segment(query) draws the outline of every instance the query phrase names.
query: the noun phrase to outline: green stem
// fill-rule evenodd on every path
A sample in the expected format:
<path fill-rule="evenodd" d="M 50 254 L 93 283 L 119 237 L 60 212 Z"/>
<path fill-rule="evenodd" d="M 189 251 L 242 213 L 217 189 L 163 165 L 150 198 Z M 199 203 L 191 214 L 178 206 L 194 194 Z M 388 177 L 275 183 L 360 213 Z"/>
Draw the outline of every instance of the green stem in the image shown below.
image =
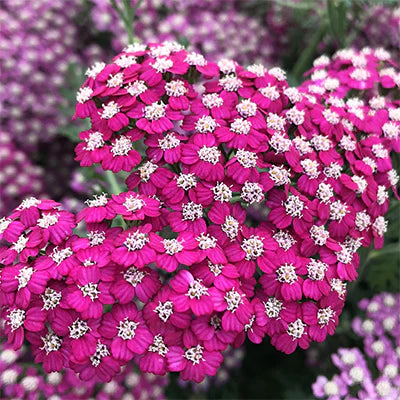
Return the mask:
<path fill-rule="evenodd" d="M 106 179 L 109 184 L 110 189 L 112 194 L 118 195 L 119 194 L 122 192 L 121 188 L 116 178 L 116 174 L 111 171 L 106 171 L 105 173 Z"/>
<path fill-rule="evenodd" d="M 117 4 L 116 0 L 110 0 L 111 5 L 115 9 L 122 21 L 123 21 L 128 38 L 128 44 L 134 43 L 135 40 L 133 32 L 134 24 L 134 19 L 136 12 L 143 0 L 137 0 L 135 5 L 132 8 L 131 4 L 131 0 L 122 0 L 122 8 Z"/>

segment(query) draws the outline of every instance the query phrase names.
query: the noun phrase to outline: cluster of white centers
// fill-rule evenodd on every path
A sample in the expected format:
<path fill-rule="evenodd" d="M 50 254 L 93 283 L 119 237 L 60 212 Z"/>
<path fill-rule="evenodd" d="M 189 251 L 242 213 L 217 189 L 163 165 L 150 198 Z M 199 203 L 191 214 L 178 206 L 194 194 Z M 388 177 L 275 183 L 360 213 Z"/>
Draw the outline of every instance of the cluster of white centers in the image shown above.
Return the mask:
<path fill-rule="evenodd" d="M 204 348 L 201 345 L 197 344 L 199 345 L 190 348 L 185 351 L 184 357 L 189 361 L 191 361 L 193 365 L 196 365 L 200 363 L 200 361 L 206 361 L 203 357 L 203 352 Z"/>
<path fill-rule="evenodd" d="M 148 235 L 139 231 L 135 231 L 135 232 L 130 233 L 124 242 L 124 246 L 130 251 L 134 251 L 141 250 L 149 241 Z"/>
<path fill-rule="evenodd" d="M 208 289 L 200 282 L 202 281 L 198 279 L 193 281 L 189 284 L 190 285 L 186 294 L 190 299 L 195 299 L 200 300 L 202 296 L 209 296 Z"/>
<path fill-rule="evenodd" d="M 224 298 L 227 304 L 227 310 L 233 312 L 235 312 L 238 307 L 243 303 L 242 296 L 242 295 L 233 288 L 230 291 L 226 292 Z"/>
<path fill-rule="evenodd" d="M 124 318 L 126 319 L 120 321 L 118 327 L 117 325 L 118 332 L 118 336 L 122 338 L 124 340 L 130 340 L 134 338 L 135 336 L 135 332 L 139 324 L 140 323 L 130 320 L 129 321 L 129 317 Z"/>
<path fill-rule="evenodd" d="M 242 244 L 241 245 L 242 250 L 245 252 L 245 259 L 248 260 L 256 260 L 257 258 L 262 256 L 264 252 L 264 245 L 261 237 L 253 235 L 250 238 L 246 239 L 244 239 Z"/>
<path fill-rule="evenodd" d="M 166 322 L 173 313 L 173 302 L 168 300 L 163 303 L 160 300 L 159 303 L 155 308 L 154 311 L 159 317 L 163 322 Z"/>
<path fill-rule="evenodd" d="M 197 204 L 193 202 L 188 202 L 188 203 L 182 205 L 182 212 L 183 220 L 187 220 L 194 221 L 203 217 L 203 208 L 201 204 Z"/>
<path fill-rule="evenodd" d="M 70 332 L 69 336 L 73 339 L 78 339 L 84 336 L 86 333 L 90 331 L 90 327 L 88 325 L 86 321 L 81 320 L 78 318 L 73 322 L 71 326 L 68 327 Z"/>

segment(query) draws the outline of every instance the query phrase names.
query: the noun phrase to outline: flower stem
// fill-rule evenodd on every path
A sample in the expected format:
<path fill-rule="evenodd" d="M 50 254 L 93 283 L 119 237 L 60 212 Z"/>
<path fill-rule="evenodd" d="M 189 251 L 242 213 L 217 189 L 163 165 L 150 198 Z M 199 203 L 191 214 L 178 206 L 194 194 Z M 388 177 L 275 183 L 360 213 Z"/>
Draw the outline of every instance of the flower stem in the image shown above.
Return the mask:
<path fill-rule="evenodd" d="M 137 0 L 134 6 L 131 5 L 131 0 L 122 0 L 122 6 L 118 5 L 116 0 L 109 0 L 112 6 L 118 14 L 122 21 L 123 21 L 128 38 L 128 43 L 131 44 L 135 42 L 135 38 L 133 33 L 134 23 L 134 19 L 136 12 L 143 0 Z"/>
<path fill-rule="evenodd" d="M 106 179 L 109 184 L 110 189 L 111 193 L 117 195 L 121 193 L 122 191 L 120 186 L 116 178 L 115 173 L 114 173 L 111 171 L 106 171 L 105 173 Z"/>

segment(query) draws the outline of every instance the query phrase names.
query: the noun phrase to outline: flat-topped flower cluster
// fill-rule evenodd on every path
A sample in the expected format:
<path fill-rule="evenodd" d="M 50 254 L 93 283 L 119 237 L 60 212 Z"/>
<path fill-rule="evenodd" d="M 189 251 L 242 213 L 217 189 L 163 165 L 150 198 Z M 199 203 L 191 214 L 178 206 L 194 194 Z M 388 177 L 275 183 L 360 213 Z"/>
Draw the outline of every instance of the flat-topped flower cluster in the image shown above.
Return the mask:
<path fill-rule="evenodd" d="M 290 354 L 299 346 L 305 350 L 312 340 L 320 342 L 334 333 L 346 296 L 346 282 L 356 280 L 360 246 L 382 246 L 387 224 L 384 215 L 389 207 L 389 189 L 396 191 L 398 176 L 392 168 L 390 152 L 399 151 L 400 107 L 390 96 L 400 85 L 400 73 L 391 63 L 389 54 L 382 49 L 342 50 L 330 60 L 325 56 L 316 60 L 310 79 L 298 88 L 289 87 L 283 70 L 255 65 L 244 68 L 232 60 L 210 63 L 202 55 L 184 50 L 178 43 L 130 45 L 109 64 L 97 63 L 86 72 L 88 77 L 77 96 L 76 118 L 90 118 L 92 128 L 81 133 L 75 154 L 83 167 L 99 163 L 105 171 L 128 171 L 127 190 L 119 194 L 98 194 L 86 202 L 87 207 L 76 216 L 59 209 L 57 202 L 27 198 L 9 217 L 2 220 L 1 237 L 9 243 L 0 249 L 1 270 L 0 297 L 8 340 L 17 350 L 25 338 L 30 342 L 37 360 L 49 372 L 69 367 L 86 379 L 96 375 L 107 381 L 134 357 L 143 371 L 162 375 L 169 371 L 179 371 L 183 379 L 201 382 L 205 375 L 215 375 L 223 358 L 221 353 L 229 344 L 240 346 L 246 337 L 259 344 L 267 333 L 276 349 Z M 255 222 L 247 218 L 247 211 L 256 205 L 269 209 L 266 220 Z M 80 221 L 86 223 L 87 237 L 79 237 L 72 232 Z"/>

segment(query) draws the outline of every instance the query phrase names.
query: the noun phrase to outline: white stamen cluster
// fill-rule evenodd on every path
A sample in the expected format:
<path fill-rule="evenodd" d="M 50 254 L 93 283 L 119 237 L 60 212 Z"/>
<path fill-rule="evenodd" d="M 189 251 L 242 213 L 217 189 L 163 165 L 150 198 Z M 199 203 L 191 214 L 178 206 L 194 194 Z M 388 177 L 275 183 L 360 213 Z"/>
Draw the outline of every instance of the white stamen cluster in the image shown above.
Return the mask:
<path fill-rule="evenodd" d="M 269 69 L 268 73 L 273 76 L 279 81 L 283 81 L 286 80 L 286 72 L 282 69 L 278 67 L 274 67 L 270 69 Z"/>
<path fill-rule="evenodd" d="M 82 337 L 88 332 L 91 330 L 86 321 L 81 320 L 78 318 L 73 322 L 71 326 L 67 327 L 69 328 L 69 334 L 70 338 L 74 339 L 78 339 Z"/>
<path fill-rule="evenodd" d="M 373 224 L 373 227 L 376 232 L 379 236 L 383 237 L 387 230 L 388 221 L 385 220 L 383 216 L 378 216 L 375 220 Z"/>
<path fill-rule="evenodd" d="M 104 62 L 96 62 L 94 65 L 87 69 L 87 70 L 85 73 L 88 77 L 92 79 L 96 79 L 97 75 L 103 70 L 106 65 Z"/>
<path fill-rule="evenodd" d="M 279 92 L 276 87 L 277 86 L 271 86 L 269 83 L 268 86 L 261 88 L 258 89 L 259 92 L 265 97 L 272 101 L 278 100 L 280 96 Z"/>
<path fill-rule="evenodd" d="M 377 203 L 380 205 L 384 204 L 388 199 L 388 193 L 385 187 L 386 186 L 380 185 L 378 186 L 377 195 Z"/>
<path fill-rule="evenodd" d="M 352 262 L 353 258 L 353 254 L 348 248 L 344 247 L 341 251 L 337 252 L 335 252 L 338 262 L 340 262 L 344 264 L 349 264 Z"/>
<path fill-rule="evenodd" d="M 363 81 L 367 80 L 370 76 L 370 72 L 366 69 L 362 68 L 356 68 L 350 73 L 350 77 L 355 80 L 359 81 Z"/>
<path fill-rule="evenodd" d="M 398 138 L 400 130 L 400 125 L 398 125 L 393 122 L 388 122 L 383 125 L 382 130 L 384 137 L 389 138 L 387 139 L 395 140 Z"/>
<path fill-rule="evenodd" d="M 102 119 L 110 119 L 120 112 L 120 108 L 118 104 L 116 102 L 112 101 L 107 104 L 105 104 L 103 105 L 103 109 L 99 114 Z"/>
<path fill-rule="evenodd" d="M 184 247 L 181 242 L 176 239 L 164 239 L 163 242 L 163 244 L 166 254 L 170 255 L 174 255 L 180 252 L 184 249 Z"/>
<path fill-rule="evenodd" d="M 219 80 L 219 85 L 222 86 L 225 91 L 230 92 L 234 92 L 238 90 L 243 86 L 243 82 L 240 79 L 233 75 L 227 75 Z"/>
<path fill-rule="evenodd" d="M 132 143 L 130 139 L 128 137 L 124 136 L 119 136 L 112 145 L 111 150 L 110 150 L 113 155 L 113 157 L 122 156 L 127 156 L 132 149 Z"/>
<path fill-rule="evenodd" d="M 217 164 L 221 156 L 221 153 L 217 146 L 213 146 L 209 147 L 204 145 L 203 147 L 198 150 L 198 155 L 200 160 L 210 163 L 214 165 Z"/>
<path fill-rule="evenodd" d="M 281 283 L 286 283 L 290 285 L 297 281 L 298 277 L 296 273 L 296 269 L 294 265 L 292 264 L 285 263 L 285 264 L 280 266 L 276 271 L 277 276 L 276 280 Z"/>
<path fill-rule="evenodd" d="M 193 202 L 189 202 L 187 203 L 182 205 L 182 216 L 183 220 L 187 220 L 194 221 L 203 217 L 203 207 L 201 204 L 197 204 Z"/>
<path fill-rule="evenodd" d="M 236 72 L 236 68 L 237 64 L 235 61 L 228 59 L 221 59 L 217 64 L 223 74 L 231 74 Z"/>
<path fill-rule="evenodd" d="M 18 284 L 18 290 L 19 290 L 27 286 L 34 272 L 33 268 L 31 267 L 23 266 L 25 267 L 21 268 L 17 276 Z"/>
<path fill-rule="evenodd" d="M 372 151 L 376 158 L 387 158 L 389 157 L 389 153 L 388 152 L 383 146 L 380 142 L 379 144 L 374 144 L 371 148 Z"/>
<path fill-rule="evenodd" d="M 152 174 L 157 170 L 158 166 L 154 163 L 151 161 L 147 161 L 147 162 L 142 165 L 142 166 L 138 168 L 140 175 L 141 181 L 144 182 L 148 182 Z"/>
<path fill-rule="evenodd" d="M 210 325 L 217 331 L 222 329 L 222 320 L 217 315 L 213 315 L 210 319 Z"/>
<path fill-rule="evenodd" d="M 137 61 L 136 56 L 123 54 L 115 60 L 114 63 L 115 64 L 122 68 L 127 68 L 137 63 Z"/>
<path fill-rule="evenodd" d="M 131 97 L 136 97 L 140 95 L 141 94 L 145 93 L 148 88 L 145 82 L 141 80 L 137 80 L 137 81 L 129 83 L 129 84 L 126 88 L 127 91 L 129 95 L 133 96 Z"/>
<path fill-rule="evenodd" d="M 131 194 L 125 198 L 123 205 L 129 213 L 130 212 L 134 213 L 137 211 L 142 209 L 145 205 L 145 201 L 135 194 Z"/>
<path fill-rule="evenodd" d="M 184 61 L 188 63 L 189 65 L 194 66 L 203 66 L 207 65 L 207 62 L 203 55 L 199 54 L 195 52 L 190 52 L 192 53 L 188 53 Z"/>
<path fill-rule="evenodd" d="M 78 285 L 78 286 L 81 291 L 83 296 L 85 297 L 89 297 L 92 302 L 97 299 L 98 299 L 100 292 L 98 289 L 98 284 L 96 283 L 91 282 L 87 284 L 82 286 Z"/>
<path fill-rule="evenodd" d="M 257 161 L 258 157 L 256 153 L 248 151 L 242 149 L 238 149 L 236 153 L 236 158 L 240 165 L 244 168 L 255 168 L 257 165 Z"/>
<path fill-rule="evenodd" d="M 89 151 L 93 151 L 96 149 L 103 147 L 105 143 L 102 132 L 96 131 L 90 133 L 88 138 L 85 139 L 86 144 L 84 148 L 84 150 Z"/>
<path fill-rule="evenodd" d="M 108 80 L 107 81 L 106 86 L 110 88 L 114 88 L 122 86 L 123 82 L 124 76 L 122 72 L 119 72 L 114 75 L 110 75 Z"/>
<path fill-rule="evenodd" d="M 243 186 L 241 190 L 241 199 L 248 204 L 259 203 L 264 199 L 264 193 L 263 189 L 260 184 L 247 181 L 246 181 Z"/>
<path fill-rule="evenodd" d="M 291 140 L 288 138 L 279 133 L 274 133 L 272 137 L 270 138 L 269 143 L 270 145 L 274 150 L 276 154 L 283 153 L 289 151 L 291 147 Z"/>
<path fill-rule="evenodd" d="M 93 92 L 93 90 L 89 87 L 83 87 L 81 88 L 80 88 L 76 95 L 76 101 L 81 104 L 85 103 L 86 102 L 90 99 Z"/>
<path fill-rule="evenodd" d="M 279 300 L 274 297 L 270 297 L 266 302 L 263 302 L 265 309 L 265 314 L 270 318 L 277 319 L 280 317 L 280 313 L 283 307 L 283 302 Z"/>
<path fill-rule="evenodd" d="M 24 236 L 25 235 L 21 235 L 16 242 L 15 241 L 11 247 L 11 249 L 16 251 L 17 253 L 21 253 L 25 248 L 27 243 L 28 243 L 29 238 Z"/>
<path fill-rule="evenodd" d="M 307 270 L 308 278 L 313 281 L 320 281 L 324 279 L 325 277 L 325 273 L 328 269 L 328 265 L 325 263 L 319 260 L 311 259 L 307 266 Z"/>
<path fill-rule="evenodd" d="M 201 250 L 205 250 L 213 248 L 215 248 L 217 244 L 217 239 L 209 234 L 201 233 L 196 239 L 199 243 L 199 247 Z"/>
<path fill-rule="evenodd" d="M 249 99 L 243 99 L 238 105 L 237 103 L 236 109 L 239 114 L 243 117 L 246 118 L 255 116 L 257 112 L 257 104 L 253 102 Z"/>
<path fill-rule="evenodd" d="M 329 238 L 329 233 L 323 225 L 320 226 L 314 225 L 310 228 L 310 235 L 315 244 L 319 246 L 324 246 Z"/>
<path fill-rule="evenodd" d="M 170 300 L 167 301 L 163 303 L 160 301 L 156 308 L 155 307 L 154 311 L 159 317 L 163 322 L 166 322 L 173 313 L 173 304 Z"/>
<path fill-rule="evenodd" d="M 144 117 L 149 121 L 153 121 L 158 120 L 165 116 L 166 112 L 166 106 L 163 102 L 159 101 L 161 102 L 156 102 L 149 105 L 145 106 L 144 111 Z"/>
<path fill-rule="evenodd" d="M 237 118 L 231 123 L 230 128 L 230 130 L 235 133 L 239 135 L 248 135 L 250 131 L 251 127 L 251 122 L 245 119 L 241 118 Z"/>
<path fill-rule="evenodd" d="M 24 322 L 26 317 L 26 313 L 24 310 L 20 309 L 13 309 L 8 312 L 8 319 L 7 324 L 11 326 L 11 331 L 14 332 L 14 331 L 22 326 Z"/>
<path fill-rule="evenodd" d="M 107 194 L 105 193 L 103 193 L 99 195 L 93 195 L 94 199 L 89 199 L 85 201 L 85 204 L 89 207 L 103 207 L 107 205 L 109 199 L 107 198 Z"/>
<path fill-rule="evenodd" d="M 177 97 L 182 96 L 186 94 L 188 90 L 185 85 L 183 81 L 177 80 L 173 80 L 171 81 L 166 83 L 165 86 L 166 94 L 169 96 Z"/>
<path fill-rule="evenodd" d="M 236 311 L 239 306 L 243 303 L 242 295 L 233 288 L 230 291 L 226 292 L 224 298 L 227 304 L 227 310 L 232 312 L 232 313 Z"/>
<path fill-rule="evenodd" d="M 207 94 L 204 94 L 202 97 L 202 104 L 208 109 L 217 108 L 222 106 L 224 102 L 222 98 L 216 93 L 211 93 Z"/>
<path fill-rule="evenodd" d="M 140 323 L 130 320 L 129 321 L 129 317 L 124 318 L 126 319 L 120 321 L 118 326 L 117 327 L 118 331 L 117 335 L 123 339 L 124 340 L 130 340 L 134 338 L 136 334 L 136 330 Z"/>
<path fill-rule="evenodd" d="M 195 299 L 200 300 L 202 296 L 209 296 L 208 289 L 201 282 L 201 280 L 197 279 L 188 284 L 190 285 L 186 294 L 190 299 Z"/>
<path fill-rule="evenodd" d="M 192 173 L 186 174 L 181 173 L 177 178 L 177 186 L 181 188 L 186 191 L 193 188 L 197 186 L 197 180 L 195 174 Z"/>
<path fill-rule="evenodd" d="M 62 344 L 62 338 L 51 332 L 48 332 L 45 337 L 41 337 L 42 343 L 43 341 L 43 345 L 40 349 L 45 351 L 47 355 L 53 351 L 57 351 L 61 348 Z"/>
<path fill-rule="evenodd" d="M 269 113 L 267 119 L 266 117 L 267 126 L 268 128 L 279 131 L 283 131 L 285 127 L 285 123 L 286 123 L 285 119 L 274 113 Z"/>
<path fill-rule="evenodd" d="M 349 211 L 347 205 L 338 200 L 330 204 L 330 219 L 333 220 L 341 222 L 344 217 L 346 216 Z"/>
<path fill-rule="evenodd" d="M 219 264 L 214 264 L 209 261 L 208 260 L 208 265 L 210 272 L 211 272 L 215 275 L 213 276 L 218 276 L 222 273 L 223 267 L 223 265 Z"/>
<path fill-rule="evenodd" d="M 53 213 L 45 213 L 47 214 L 43 214 L 41 218 L 37 220 L 37 226 L 41 227 L 39 228 L 47 229 L 51 226 L 53 226 L 58 223 L 59 215 L 58 213 L 51 214 Z"/>
<path fill-rule="evenodd" d="M 203 352 L 204 348 L 199 344 L 197 346 L 193 347 L 190 348 L 185 351 L 184 356 L 187 360 L 192 362 L 193 365 L 197 365 L 202 361 L 206 361 L 203 357 Z"/>
<path fill-rule="evenodd" d="M 332 278 L 330 281 L 331 290 L 334 291 L 336 291 L 339 295 L 340 298 L 344 298 L 346 294 L 346 290 L 347 284 L 345 283 L 341 280 L 337 278 Z"/>
<path fill-rule="evenodd" d="M 54 248 L 50 257 L 57 265 L 57 266 L 61 264 L 64 260 L 73 255 L 73 252 L 71 248 L 69 247 L 64 248 L 66 249 L 62 249 L 58 250 L 57 246 L 56 248 Z"/>
<path fill-rule="evenodd" d="M 316 197 L 323 203 L 329 203 L 334 194 L 333 187 L 329 184 L 328 184 L 321 182 L 318 187 L 316 194 Z"/>
<path fill-rule="evenodd" d="M 12 220 L 4 217 L 0 219 L 0 234 L 4 233 L 4 232 L 8 227 L 11 224 Z"/>
<path fill-rule="evenodd" d="M 332 125 L 337 125 L 340 121 L 340 119 L 339 115 L 335 112 L 329 109 L 326 109 L 322 112 L 324 119 Z"/>
<path fill-rule="evenodd" d="M 269 174 L 271 178 L 276 186 L 280 186 L 291 183 L 290 182 L 290 173 L 287 169 L 282 166 L 276 166 L 276 165 L 269 169 Z"/>
<path fill-rule="evenodd" d="M 241 245 L 242 250 L 246 253 L 245 258 L 247 260 L 255 260 L 259 257 L 261 257 L 264 253 L 264 245 L 261 237 L 253 235 L 248 238 L 249 239 L 244 239 Z"/>
<path fill-rule="evenodd" d="M 333 147 L 332 142 L 328 137 L 321 135 L 316 135 L 311 138 L 311 143 L 314 148 L 318 151 L 327 151 L 331 149 Z"/>
<path fill-rule="evenodd" d="M 287 214 L 291 216 L 293 218 L 300 218 L 302 217 L 302 213 L 305 207 L 305 205 L 303 201 L 296 195 L 290 195 L 287 200 L 283 202 L 283 205 Z"/>
<path fill-rule="evenodd" d="M 368 184 L 364 177 L 363 177 L 355 175 L 352 177 L 352 181 L 357 184 L 358 188 L 356 189 L 356 193 L 358 194 L 362 194 L 366 189 L 368 185 Z"/>
<path fill-rule="evenodd" d="M 51 310 L 56 308 L 59 304 L 61 300 L 62 296 L 61 292 L 56 291 L 56 290 L 49 287 L 47 287 L 44 292 L 41 296 L 43 302 L 43 306 L 42 309 L 48 311 L 46 310 Z"/>
<path fill-rule="evenodd" d="M 163 338 L 160 334 L 159 334 L 154 337 L 153 343 L 149 346 L 148 351 L 156 353 L 158 353 L 160 356 L 165 357 L 168 352 L 169 351 L 167 346 L 165 344 Z"/>
<path fill-rule="evenodd" d="M 222 231 L 226 234 L 231 241 L 235 240 L 238 234 L 240 225 L 238 221 L 233 216 L 229 215 L 227 215 L 224 222 L 221 226 Z"/>
<path fill-rule="evenodd" d="M 303 336 L 305 329 L 306 325 L 301 319 L 297 319 L 297 320 L 293 322 L 288 324 L 287 332 L 289 336 L 293 337 L 293 340 L 298 339 L 299 339 Z"/>
<path fill-rule="evenodd" d="M 357 212 L 356 215 L 355 223 L 356 229 L 360 231 L 361 232 L 368 228 L 371 224 L 371 220 L 370 216 L 367 212 L 363 211 L 361 212 Z"/>
<path fill-rule="evenodd" d="M 305 159 L 300 161 L 300 163 L 305 173 L 310 179 L 317 179 L 320 173 L 319 170 L 319 165 L 318 161 L 309 159 Z"/>
<path fill-rule="evenodd" d="M 356 148 L 356 141 L 352 139 L 349 135 L 343 135 L 343 136 L 340 141 L 339 146 L 340 147 L 346 151 L 353 152 Z"/>
<path fill-rule="evenodd" d="M 165 58 L 159 58 L 152 64 L 150 64 L 152 68 L 156 70 L 159 73 L 164 73 L 173 66 L 173 61 L 169 59 Z"/>
<path fill-rule="evenodd" d="M 301 93 L 295 88 L 289 87 L 284 90 L 284 94 L 289 98 L 290 102 L 294 104 L 301 101 L 303 97 Z"/>
<path fill-rule="evenodd" d="M 232 198 L 232 191 L 226 184 L 222 182 L 219 182 L 211 189 L 214 195 L 214 200 L 216 201 L 225 202 L 229 202 Z"/>
<path fill-rule="evenodd" d="M 106 239 L 106 235 L 104 231 L 99 231 L 95 230 L 97 231 L 90 231 L 87 236 L 89 240 L 90 244 L 91 247 L 101 245 L 104 241 Z"/>
<path fill-rule="evenodd" d="M 206 115 L 202 115 L 199 119 L 195 124 L 195 129 L 201 133 L 213 133 L 217 126 L 217 123 L 215 119 L 210 116 Z"/>
<path fill-rule="evenodd" d="M 292 235 L 285 231 L 278 231 L 273 235 L 273 239 L 277 242 L 280 247 L 286 251 L 292 247 L 296 242 Z"/>
<path fill-rule="evenodd" d="M 335 162 L 332 162 L 330 165 L 324 168 L 323 173 L 328 177 L 337 179 L 340 177 L 342 169 L 342 166 Z"/>
<path fill-rule="evenodd" d="M 304 116 L 305 116 L 305 112 L 303 110 L 299 110 L 295 107 L 294 107 L 290 109 L 289 109 L 286 114 L 286 119 L 287 117 L 288 121 L 298 126 L 299 125 L 303 124 L 305 119 Z"/>
<path fill-rule="evenodd" d="M 134 287 L 141 283 L 143 279 L 148 273 L 141 270 L 133 266 L 131 266 L 124 272 L 123 276 L 125 281 L 132 285 Z"/>
<path fill-rule="evenodd" d="M 320 325 L 328 325 L 331 320 L 332 320 L 336 313 L 334 310 L 332 310 L 330 306 L 327 307 L 318 309 L 317 316 L 319 326 Z"/>
<path fill-rule="evenodd" d="M 135 232 L 130 233 L 124 242 L 124 246 L 129 250 L 127 251 L 134 251 L 141 250 L 149 241 L 148 235 L 139 231 L 135 231 Z"/>
<path fill-rule="evenodd" d="M 159 147 L 164 151 L 172 149 L 177 147 L 180 145 L 180 141 L 173 133 L 169 133 L 163 138 L 158 140 Z"/>
<path fill-rule="evenodd" d="M 294 138 L 293 139 L 292 141 L 296 149 L 297 149 L 301 156 L 312 152 L 313 150 L 309 142 L 302 136 L 298 136 Z"/>
<path fill-rule="evenodd" d="M 100 365 L 102 358 L 110 355 L 110 353 L 106 345 L 98 341 L 97 345 L 96 346 L 96 350 L 94 354 L 90 357 L 91 364 L 95 367 L 97 367 Z"/>

